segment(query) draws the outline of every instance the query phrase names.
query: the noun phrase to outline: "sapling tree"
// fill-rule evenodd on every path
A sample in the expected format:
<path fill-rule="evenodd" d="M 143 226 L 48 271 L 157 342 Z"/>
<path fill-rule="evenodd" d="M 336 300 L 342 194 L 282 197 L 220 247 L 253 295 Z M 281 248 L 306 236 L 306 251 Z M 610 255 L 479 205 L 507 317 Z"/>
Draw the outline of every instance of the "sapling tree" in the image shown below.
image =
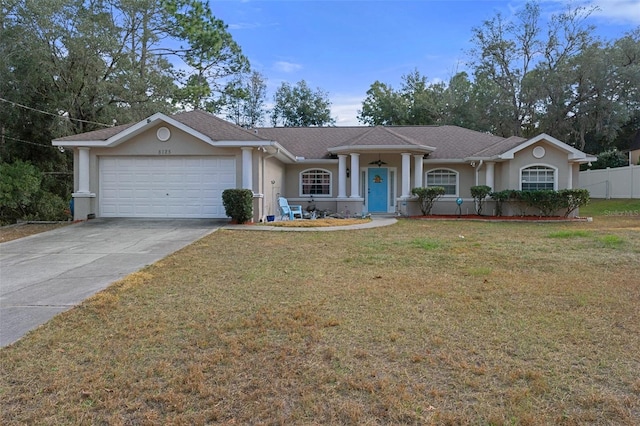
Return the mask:
<path fill-rule="evenodd" d="M 483 207 L 484 202 L 486 198 L 491 192 L 491 187 L 484 185 L 479 185 L 477 186 L 473 186 L 470 188 L 471 194 L 474 199 L 477 215 L 481 215 Z"/>
<path fill-rule="evenodd" d="M 445 188 L 440 186 L 434 186 L 432 187 L 421 187 L 412 189 L 412 194 L 416 195 L 420 204 L 420 208 L 423 215 L 430 215 L 433 205 L 438 198 L 445 194 Z"/>
<path fill-rule="evenodd" d="M 584 189 L 565 189 L 558 191 L 563 203 L 562 207 L 566 209 L 563 217 L 567 217 L 574 211 L 578 208 L 588 203 L 590 199 L 590 195 L 588 190 Z"/>

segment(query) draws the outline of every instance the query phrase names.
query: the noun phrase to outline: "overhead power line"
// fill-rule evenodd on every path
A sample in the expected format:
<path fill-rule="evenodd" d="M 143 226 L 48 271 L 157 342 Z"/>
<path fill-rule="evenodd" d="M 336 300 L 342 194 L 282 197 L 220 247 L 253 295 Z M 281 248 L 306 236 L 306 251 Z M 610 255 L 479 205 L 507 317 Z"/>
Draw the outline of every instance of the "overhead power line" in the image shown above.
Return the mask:
<path fill-rule="evenodd" d="M 55 149 L 60 150 L 60 147 L 57 147 L 52 145 L 48 145 L 40 143 L 25 140 L 12 137 L 5 135 L 3 135 L 3 139 L 13 140 L 14 141 L 32 145 L 46 147 Z"/>
<path fill-rule="evenodd" d="M 0 101 L 1 101 L 26 109 L 36 112 L 48 115 L 67 120 L 71 120 L 84 123 L 93 124 L 106 127 L 111 127 L 114 125 L 110 125 L 102 123 L 91 121 L 73 118 L 66 116 L 61 116 L 61 115 L 45 111 L 24 105 L 5 99 L 0 97 Z"/>

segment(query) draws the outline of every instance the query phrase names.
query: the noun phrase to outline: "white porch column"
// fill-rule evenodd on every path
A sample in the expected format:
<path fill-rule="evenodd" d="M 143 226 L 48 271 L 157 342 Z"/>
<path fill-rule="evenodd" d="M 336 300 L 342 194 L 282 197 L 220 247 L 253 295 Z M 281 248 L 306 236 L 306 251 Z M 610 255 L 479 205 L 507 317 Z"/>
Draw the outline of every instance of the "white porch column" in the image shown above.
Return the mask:
<path fill-rule="evenodd" d="M 252 170 L 253 172 L 252 157 L 252 152 L 253 148 L 249 147 L 242 147 L 242 188 L 247 189 L 254 190 L 252 185 L 253 181 Z"/>
<path fill-rule="evenodd" d="M 339 162 L 338 165 L 338 198 L 346 198 L 346 178 L 347 180 L 346 171 L 346 160 L 347 156 L 343 154 L 339 154 L 338 157 Z"/>
<path fill-rule="evenodd" d="M 567 185 L 567 189 L 573 189 L 573 163 L 569 163 L 568 166 L 568 172 Z"/>
<path fill-rule="evenodd" d="M 90 169 L 89 165 L 90 161 L 90 155 L 89 157 L 90 148 L 86 147 L 78 147 L 78 189 L 77 193 L 88 194 L 90 193 Z"/>
<path fill-rule="evenodd" d="M 402 159 L 402 193 L 401 198 L 408 198 L 411 196 L 410 189 L 410 167 L 411 153 L 401 153 Z"/>
<path fill-rule="evenodd" d="M 486 162 L 486 169 L 485 174 L 486 180 L 485 178 L 486 186 L 490 186 L 492 191 L 495 191 L 494 182 L 494 178 L 495 174 L 494 167 L 495 163 L 493 162 Z"/>
<path fill-rule="evenodd" d="M 423 160 L 424 156 L 421 154 L 417 155 L 414 155 L 414 188 L 423 187 Z"/>
<path fill-rule="evenodd" d="M 351 153 L 351 191 L 350 198 L 360 198 L 359 189 L 360 184 L 359 181 L 360 174 L 359 171 L 359 155 L 361 154 L 355 153 Z"/>

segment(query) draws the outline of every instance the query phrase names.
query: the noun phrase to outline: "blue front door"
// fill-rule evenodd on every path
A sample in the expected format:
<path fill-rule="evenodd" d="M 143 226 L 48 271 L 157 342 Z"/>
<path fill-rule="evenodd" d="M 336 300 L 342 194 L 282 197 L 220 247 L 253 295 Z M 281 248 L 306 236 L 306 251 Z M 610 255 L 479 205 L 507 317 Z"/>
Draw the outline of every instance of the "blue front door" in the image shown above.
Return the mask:
<path fill-rule="evenodd" d="M 368 168 L 368 212 L 387 212 L 388 206 L 388 168 Z"/>

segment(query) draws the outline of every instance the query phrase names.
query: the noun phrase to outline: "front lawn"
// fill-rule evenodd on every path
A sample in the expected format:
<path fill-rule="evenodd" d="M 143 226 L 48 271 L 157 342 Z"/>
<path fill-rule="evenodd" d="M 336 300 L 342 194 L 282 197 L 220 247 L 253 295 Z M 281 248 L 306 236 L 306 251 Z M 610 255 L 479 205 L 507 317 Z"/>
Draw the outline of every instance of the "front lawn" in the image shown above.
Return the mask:
<path fill-rule="evenodd" d="M 640 424 L 640 217 L 600 216 L 589 223 L 503 223 L 401 220 L 393 226 L 354 231 L 316 232 L 252 232 L 222 229 L 116 284 L 78 307 L 58 316 L 11 347 L 1 349 L 0 408 L 2 424 L 361 424 Z"/>
<path fill-rule="evenodd" d="M 640 199 L 591 199 L 587 205 L 580 208 L 580 216 L 584 217 L 591 216 L 633 216 L 640 217 Z"/>

